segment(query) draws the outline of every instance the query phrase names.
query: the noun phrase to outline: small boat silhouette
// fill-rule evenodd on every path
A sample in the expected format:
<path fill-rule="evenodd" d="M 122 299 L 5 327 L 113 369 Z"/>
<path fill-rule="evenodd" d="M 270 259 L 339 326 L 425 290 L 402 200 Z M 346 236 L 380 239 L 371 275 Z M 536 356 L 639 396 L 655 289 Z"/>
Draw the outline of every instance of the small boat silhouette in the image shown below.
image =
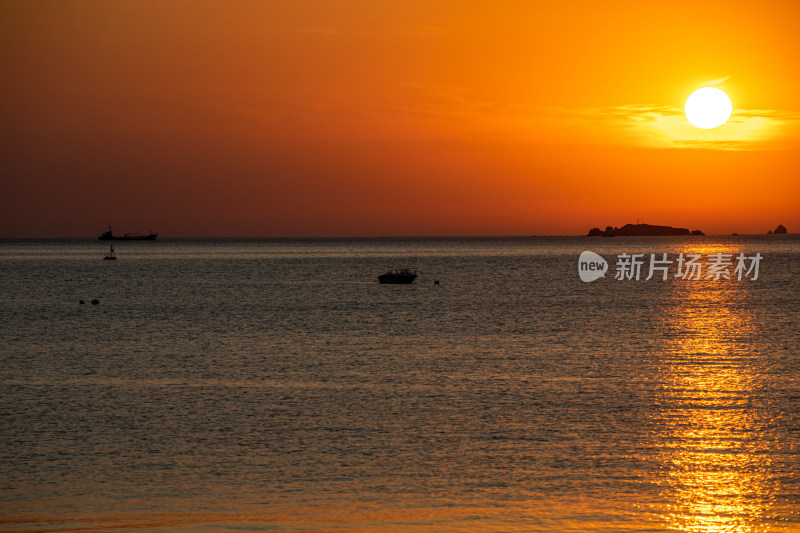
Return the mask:
<path fill-rule="evenodd" d="M 417 277 L 417 273 L 409 269 L 397 269 L 381 275 L 378 277 L 380 284 L 411 284 Z"/>
<path fill-rule="evenodd" d="M 114 249 L 113 244 L 110 248 L 110 252 L 102 259 L 107 260 L 115 260 L 117 259 L 114 252 Z"/>

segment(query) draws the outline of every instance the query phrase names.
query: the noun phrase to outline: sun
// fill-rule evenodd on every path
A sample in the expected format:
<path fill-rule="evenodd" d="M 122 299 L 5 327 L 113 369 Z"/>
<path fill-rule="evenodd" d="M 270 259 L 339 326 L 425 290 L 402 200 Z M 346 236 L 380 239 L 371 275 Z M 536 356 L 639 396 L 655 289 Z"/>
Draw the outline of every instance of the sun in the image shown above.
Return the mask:
<path fill-rule="evenodd" d="M 727 94 L 718 88 L 710 87 L 704 87 L 691 94 L 687 100 L 685 106 L 685 113 L 688 120 L 691 124 L 698 128 L 705 129 L 711 129 L 723 125 L 729 118 L 732 111 L 732 104 Z"/>

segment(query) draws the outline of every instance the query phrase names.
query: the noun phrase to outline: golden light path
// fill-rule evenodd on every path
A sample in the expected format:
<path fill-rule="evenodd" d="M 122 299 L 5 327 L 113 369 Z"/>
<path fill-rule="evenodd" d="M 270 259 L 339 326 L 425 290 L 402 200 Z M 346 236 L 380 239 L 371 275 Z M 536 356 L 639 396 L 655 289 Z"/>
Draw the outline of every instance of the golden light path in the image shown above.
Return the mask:
<path fill-rule="evenodd" d="M 673 284 L 675 306 L 666 313 L 672 341 L 663 354 L 663 426 L 659 441 L 666 443 L 661 460 L 666 473 L 662 489 L 663 495 L 670 504 L 664 519 L 677 530 L 695 533 L 750 533 L 769 530 L 770 500 L 770 460 L 766 413 L 757 398 L 759 386 L 758 363 L 747 340 L 755 331 L 754 318 L 746 306 L 747 292 L 753 288 L 748 282 L 698 281 Z M 719 252 L 737 254 L 740 250 L 715 247 L 684 250 L 689 253 L 712 254 Z"/>

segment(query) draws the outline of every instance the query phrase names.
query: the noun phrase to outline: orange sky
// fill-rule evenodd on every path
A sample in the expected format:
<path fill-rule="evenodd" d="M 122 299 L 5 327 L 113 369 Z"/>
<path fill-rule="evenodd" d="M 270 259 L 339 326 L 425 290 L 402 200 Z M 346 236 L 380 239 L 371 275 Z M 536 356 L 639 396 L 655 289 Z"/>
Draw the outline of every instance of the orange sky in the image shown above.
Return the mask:
<path fill-rule="evenodd" d="M 702 229 L 709 233 L 763 233 L 781 223 L 800 232 L 800 49 L 796 27 L 800 19 L 800 2 L 581 2 L 386 0 L 253 1 L 0 0 L 2 143 L 0 237 L 95 236 L 111 223 L 117 232 L 154 230 L 166 236 L 582 235 L 591 227 L 640 221 Z M 682 109 L 691 91 L 706 85 L 720 87 L 730 95 L 735 110 L 729 123 L 714 130 L 699 130 L 687 124 Z"/>

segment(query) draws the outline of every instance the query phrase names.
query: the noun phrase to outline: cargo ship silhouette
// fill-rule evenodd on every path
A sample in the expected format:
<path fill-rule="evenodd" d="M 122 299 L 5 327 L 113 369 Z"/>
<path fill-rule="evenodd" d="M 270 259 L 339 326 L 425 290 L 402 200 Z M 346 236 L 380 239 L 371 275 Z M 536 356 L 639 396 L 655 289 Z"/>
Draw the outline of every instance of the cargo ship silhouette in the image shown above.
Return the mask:
<path fill-rule="evenodd" d="M 109 229 L 98 237 L 99 240 L 155 240 L 158 234 L 151 231 L 147 234 L 135 233 L 127 233 L 121 236 L 114 235 L 112 231 L 111 226 L 109 226 Z"/>

